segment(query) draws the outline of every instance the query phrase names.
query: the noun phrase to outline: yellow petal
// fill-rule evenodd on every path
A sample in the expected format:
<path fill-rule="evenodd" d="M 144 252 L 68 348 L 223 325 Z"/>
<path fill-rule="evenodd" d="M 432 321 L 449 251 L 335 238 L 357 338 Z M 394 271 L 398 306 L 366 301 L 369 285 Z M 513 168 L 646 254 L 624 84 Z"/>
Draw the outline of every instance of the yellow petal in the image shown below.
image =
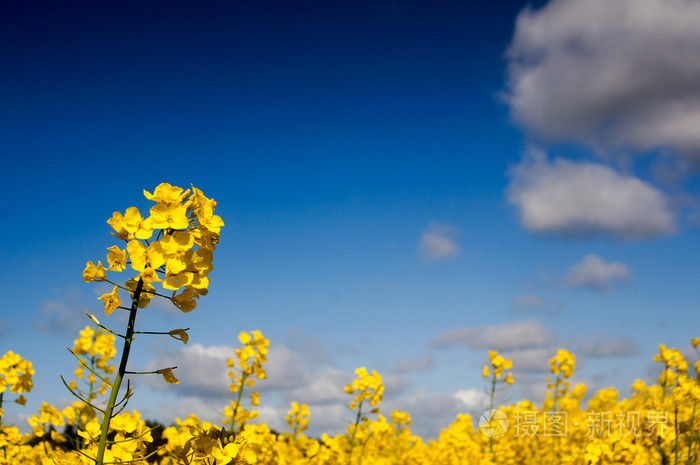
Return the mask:
<path fill-rule="evenodd" d="M 172 338 L 182 341 L 186 345 L 188 341 L 188 333 L 183 329 L 174 329 L 176 330 L 171 330 L 169 333 Z"/>
<path fill-rule="evenodd" d="M 164 368 L 166 369 L 161 369 L 156 371 L 156 373 L 163 375 L 164 380 L 169 384 L 179 384 L 179 380 L 175 377 L 172 371 L 172 368 Z"/>

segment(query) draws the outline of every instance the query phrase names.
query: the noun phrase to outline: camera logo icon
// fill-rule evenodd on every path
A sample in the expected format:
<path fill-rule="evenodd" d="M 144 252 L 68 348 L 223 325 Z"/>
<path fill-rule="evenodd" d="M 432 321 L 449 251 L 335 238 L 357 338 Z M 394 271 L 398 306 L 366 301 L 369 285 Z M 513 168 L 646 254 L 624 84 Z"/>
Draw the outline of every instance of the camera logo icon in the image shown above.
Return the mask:
<path fill-rule="evenodd" d="M 491 409 L 483 412 L 479 420 L 479 429 L 481 433 L 490 438 L 498 438 L 504 435 L 507 431 L 509 427 L 509 423 L 506 415 L 503 411 L 496 409 Z"/>

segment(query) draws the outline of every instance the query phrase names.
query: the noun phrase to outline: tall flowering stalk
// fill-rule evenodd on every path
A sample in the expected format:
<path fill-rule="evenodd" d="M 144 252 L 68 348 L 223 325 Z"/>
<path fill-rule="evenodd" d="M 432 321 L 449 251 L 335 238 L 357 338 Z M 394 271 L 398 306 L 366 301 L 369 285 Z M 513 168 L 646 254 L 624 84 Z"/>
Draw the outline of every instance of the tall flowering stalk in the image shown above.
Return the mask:
<path fill-rule="evenodd" d="M 20 394 L 14 401 L 14 402 L 20 405 L 26 405 L 26 400 L 22 393 L 26 393 L 32 390 L 33 386 L 32 377 L 35 372 L 30 361 L 24 359 L 10 350 L 9 351 L 0 358 L 0 427 L 2 424 L 4 395 L 7 390 L 12 394 Z"/>
<path fill-rule="evenodd" d="M 256 330 L 249 334 L 243 331 L 239 335 L 239 341 L 243 344 L 242 348 L 235 350 L 238 368 L 236 371 L 236 361 L 232 358 L 227 359 L 228 375 L 231 381 L 229 391 L 235 395 L 235 399 L 231 399 L 231 404 L 224 409 L 224 424 L 229 423 L 231 427 L 231 432 L 237 433 L 243 430 L 244 425 L 249 421 L 258 417 L 257 409 L 248 410 L 242 406 L 243 392 L 246 387 L 251 388 L 255 386 L 255 379 L 261 380 L 266 379 L 267 375 L 263 366 L 267 361 L 267 356 L 269 344 L 269 340 L 263 336 L 260 331 Z M 252 391 L 249 400 L 251 407 L 257 407 L 259 403 L 259 395 L 258 391 Z"/>
<path fill-rule="evenodd" d="M 109 399 L 103 413 L 100 435 L 94 460 L 98 465 L 103 464 L 108 434 L 116 405 L 127 402 L 131 394 L 130 390 L 117 402 L 120 387 L 126 374 L 138 374 L 127 370 L 127 363 L 135 334 L 166 334 L 187 343 L 187 330 L 178 329 L 166 332 L 136 331 L 135 324 L 138 310 L 147 307 L 154 296 L 168 299 L 184 313 L 194 310 L 201 295 L 207 295 L 209 282 L 208 274 L 213 268 L 212 264 L 213 252 L 218 241 L 220 229 L 224 224 L 220 217 L 213 214 L 216 203 L 213 199 L 208 199 L 197 187 L 186 190 L 163 182 L 151 193 L 144 190 L 145 197 L 156 203 L 150 209 L 150 216 L 143 218 L 136 207 L 129 207 L 125 213 L 115 212 L 107 222 L 114 229 L 113 235 L 125 243 L 123 249 L 116 245 L 108 248 L 107 261 L 108 267 L 104 268 L 101 261 L 96 264 L 88 262 L 82 277 L 87 282 L 108 282 L 114 286 L 112 291 L 98 298 L 104 302 L 104 309 L 107 316 L 119 308 L 130 312 L 125 334 L 112 333 L 122 338 L 124 342 L 119 366 L 114 380 L 110 383 L 111 389 Z M 108 279 L 106 272 L 124 272 L 130 268 L 132 275 L 121 284 Z M 172 371 L 175 367 L 168 367 L 152 372 L 162 375 L 167 383 L 179 383 Z M 118 290 L 129 294 L 130 306 L 123 306 Z M 89 315 L 94 322 L 105 329 L 94 316 Z M 155 285 L 162 287 L 162 293 L 156 290 Z"/>
<path fill-rule="evenodd" d="M 348 406 L 351 411 L 356 410 L 356 416 L 354 424 L 350 427 L 352 431 L 347 455 L 347 465 L 352 463 L 353 452 L 356 444 L 360 422 L 368 423 L 368 419 L 363 413 L 363 408 L 366 400 L 372 408 L 369 413 L 374 414 L 378 414 L 380 410 L 378 406 L 383 397 L 384 387 L 382 383 L 381 375 L 374 369 L 370 375 L 365 367 L 361 367 L 355 370 L 356 377 L 351 384 L 346 385 L 344 389 L 345 393 L 355 397 L 349 402 Z M 358 461 L 361 465 L 362 459 L 362 452 Z M 365 438 L 364 445 L 365 443 L 370 438 Z M 368 434 L 372 432 L 368 430 Z"/>
<path fill-rule="evenodd" d="M 489 431 L 493 433 L 498 431 L 500 436 L 499 418 L 494 417 L 494 404 L 495 394 L 497 390 L 497 382 L 501 381 L 508 385 L 512 385 L 514 382 L 511 371 L 507 373 L 503 378 L 504 370 L 512 370 L 512 360 L 503 358 L 496 350 L 489 350 L 489 363 L 483 367 L 482 376 L 487 379 L 491 375 L 491 382 L 489 396 L 489 415 L 492 415 L 489 419 Z M 489 434 L 489 452 L 493 455 L 493 444 L 494 434 Z"/>

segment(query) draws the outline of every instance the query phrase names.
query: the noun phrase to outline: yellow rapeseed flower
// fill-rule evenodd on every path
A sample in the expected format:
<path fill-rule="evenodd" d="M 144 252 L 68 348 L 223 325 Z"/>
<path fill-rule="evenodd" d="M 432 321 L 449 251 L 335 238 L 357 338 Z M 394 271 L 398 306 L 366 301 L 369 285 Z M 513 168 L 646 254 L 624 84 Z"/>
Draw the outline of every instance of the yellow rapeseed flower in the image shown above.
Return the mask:
<path fill-rule="evenodd" d="M 84 281 L 89 282 L 98 281 L 96 282 L 101 282 L 106 280 L 106 276 L 105 271 L 100 260 L 96 266 L 92 261 L 88 261 L 85 269 L 83 272 L 83 277 Z"/>
<path fill-rule="evenodd" d="M 176 329 L 171 331 L 170 330 L 169 335 L 175 339 L 182 341 L 185 344 L 187 344 L 189 336 L 185 329 Z"/>
<path fill-rule="evenodd" d="M 172 368 L 166 368 L 164 369 L 160 369 L 156 371 L 156 373 L 161 374 L 166 382 L 169 384 L 179 384 L 179 380 L 175 377 L 172 371 Z"/>
<path fill-rule="evenodd" d="M 126 250 L 121 249 L 117 246 L 112 246 L 107 249 L 109 252 L 107 255 L 107 261 L 109 265 L 108 270 L 113 271 L 119 272 L 125 269 L 127 265 L 127 255 Z"/>
<path fill-rule="evenodd" d="M 114 285 L 112 292 L 104 294 L 97 299 L 99 300 L 103 300 L 105 313 L 108 317 L 116 308 L 118 308 L 122 305 L 118 297 L 118 287 Z"/>

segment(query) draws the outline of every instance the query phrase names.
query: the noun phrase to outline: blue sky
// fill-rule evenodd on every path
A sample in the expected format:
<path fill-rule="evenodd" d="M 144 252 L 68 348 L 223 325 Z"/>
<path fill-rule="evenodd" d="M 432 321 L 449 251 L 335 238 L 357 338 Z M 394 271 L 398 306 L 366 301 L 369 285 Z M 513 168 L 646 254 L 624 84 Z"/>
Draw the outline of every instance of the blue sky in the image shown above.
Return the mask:
<path fill-rule="evenodd" d="M 75 369 L 67 348 L 87 322 L 83 311 L 99 312 L 104 288 L 81 281 L 86 261 L 104 260 L 105 248 L 114 244 L 106 220 L 117 210 L 149 207 L 141 192 L 163 182 L 197 186 L 216 201 L 224 223 L 209 295 L 187 316 L 158 305 L 138 317 L 144 331 L 191 327 L 189 345 L 143 338 L 131 361 L 134 370 L 177 364 L 181 385 L 165 387 L 156 378 L 138 379 L 133 407 L 166 423 L 192 411 L 215 421 L 224 405 L 225 364 L 241 330 L 259 329 L 271 340 L 270 379 L 263 383 L 261 418 L 279 429 L 291 400 L 310 403 L 312 433 L 340 431 L 348 418 L 342 387 L 359 365 L 380 371 L 388 385 L 383 405 L 412 413 L 415 432 L 431 438 L 460 412 L 481 413 L 485 383 L 479 375 L 491 347 L 513 358 L 515 383 L 507 398 L 541 400 L 547 362 L 560 346 L 577 354 L 577 378 L 594 389 L 616 385 L 624 394 L 632 380 L 653 374 L 651 359 L 659 343 L 685 349 L 698 330 L 698 164 L 700 160 L 700 60 L 699 5 L 689 0 L 430 2 L 402 0 L 373 2 L 148 2 L 4 5 L 0 17 L 0 96 L 0 149 L 3 155 L 1 254 L 4 304 L 0 317 L 0 347 L 32 360 L 37 372 L 27 407 L 8 407 L 7 417 L 20 422 L 46 400 L 63 407 L 69 398 L 58 377 Z"/>

